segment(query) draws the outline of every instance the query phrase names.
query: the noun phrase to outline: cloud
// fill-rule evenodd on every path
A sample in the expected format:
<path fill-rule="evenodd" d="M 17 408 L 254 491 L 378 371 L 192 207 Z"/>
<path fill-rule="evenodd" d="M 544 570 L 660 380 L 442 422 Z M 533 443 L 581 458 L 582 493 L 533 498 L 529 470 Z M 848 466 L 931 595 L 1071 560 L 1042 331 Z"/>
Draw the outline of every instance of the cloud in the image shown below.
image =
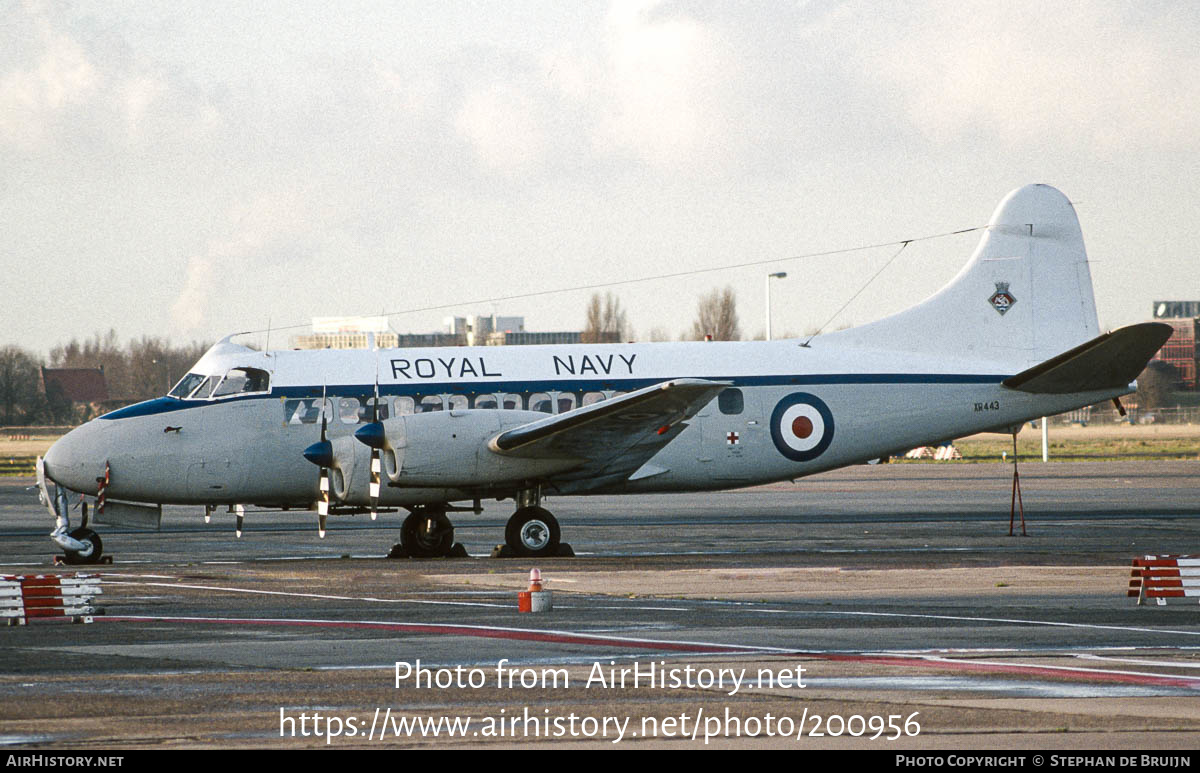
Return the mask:
<path fill-rule="evenodd" d="M 141 55 L 114 29 L 101 28 L 88 18 L 72 19 L 59 5 L 27 2 L 7 11 L 0 41 L 0 148 L 6 144 L 26 154 L 49 150 L 63 152 L 140 150 L 169 133 L 191 144 L 209 135 L 221 121 L 210 104 L 178 71 L 171 72 Z"/>
<path fill-rule="evenodd" d="M 1193 115 L 1200 106 L 1200 86 L 1193 74 L 1200 70 L 1200 53 L 1193 43 L 1196 24 L 1183 21 L 1195 14 L 1154 14 L 1150 5 L 1145 15 L 1134 15 L 1129 6 L 1098 4 L 987 3 L 958 1 L 925 5 L 898 18 L 875 19 L 868 42 L 858 50 L 869 77 L 887 86 L 906 119 L 932 140 L 941 142 L 983 136 L 1012 146 L 1071 138 L 1085 149 L 1106 155 L 1129 145 L 1150 142 L 1161 147 L 1178 147 L 1194 142 Z M 1191 34 L 1175 27 L 1182 21 Z"/>
<path fill-rule="evenodd" d="M 454 124 L 459 133 L 467 140 L 480 160 L 491 168 L 507 171 L 516 171 L 539 160 L 543 154 L 545 139 L 534 96 L 516 84 L 508 83 L 493 83 L 487 86 L 473 90 L 466 95 L 455 116 Z"/>
<path fill-rule="evenodd" d="M 5 22 L 10 28 L 9 37 L 24 36 L 25 59 L 33 60 L 28 67 L 16 66 L 0 74 L 0 139 L 21 147 L 32 147 L 42 142 L 50 127 L 62 112 L 86 102 L 102 91 L 104 79 L 81 45 L 54 27 L 48 18 L 39 14 L 30 6 L 24 6 L 24 13 L 17 11 Z"/>
<path fill-rule="evenodd" d="M 249 278 L 266 286 L 286 288 L 291 285 L 289 274 L 294 262 L 312 253 L 321 241 L 320 233 L 329 225 L 315 220 L 312 207 L 304 193 L 294 190 L 282 190 L 258 195 L 248 201 L 238 201 L 229 211 L 224 233 L 214 237 L 201 249 L 188 257 L 184 285 L 170 309 L 171 322 L 180 330 L 195 334 L 211 321 L 210 312 L 222 317 L 229 315 L 222 305 L 213 301 L 218 294 Z M 267 276 L 277 277 L 268 281 Z"/>
<path fill-rule="evenodd" d="M 741 75 L 736 57 L 715 28 L 690 15 L 672 11 L 656 0 L 619 0 L 612 4 L 607 21 L 603 70 L 597 77 L 607 88 L 606 113 L 599 118 L 598 136 L 601 146 L 628 151 L 646 163 L 679 168 L 728 160 L 730 108 L 737 108 L 732 85 Z"/>

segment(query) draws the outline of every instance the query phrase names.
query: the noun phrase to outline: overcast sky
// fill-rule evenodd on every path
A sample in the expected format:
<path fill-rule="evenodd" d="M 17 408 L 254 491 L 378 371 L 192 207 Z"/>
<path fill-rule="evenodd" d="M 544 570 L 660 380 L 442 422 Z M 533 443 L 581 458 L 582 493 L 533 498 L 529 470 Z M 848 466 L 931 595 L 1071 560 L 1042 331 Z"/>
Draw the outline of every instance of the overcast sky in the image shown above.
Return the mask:
<path fill-rule="evenodd" d="M 762 332 L 765 273 L 788 271 L 773 287 L 774 331 L 800 333 L 823 323 L 895 252 L 892 247 L 792 262 L 787 256 L 916 237 L 982 225 L 1005 193 L 1028 182 L 1052 183 L 1076 202 L 1091 260 L 1102 327 L 1146 320 L 1153 299 L 1200 299 L 1196 238 L 1200 166 L 1200 5 L 1194 2 L 758 2 L 327 2 L 0 2 L 0 252 L 4 268 L 0 339 L 44 353 L 57 343 L 114 327 L 121 338 L 158 334 L 178 343 L 245 330 L 307 323 L 315 315 L 377 314 L 453 303 L 454 309 L 395 315 L 390 322 L 398 332 L 435 330 L 449 313 L 523 315 L 530 330 L 581 329 L 588 291 L 488 304 L 472 300 L 776 258 L 776 264 L 616 288 L 639 338 L 659 327 L 674 337 L 689 327 L 699 295 L 727 283 L 736 290 L 745 333 Z M 978 233 L 912 244 L 831 326 L 862 323 L 909 305 L 942 286 L 971 254 Z"/>

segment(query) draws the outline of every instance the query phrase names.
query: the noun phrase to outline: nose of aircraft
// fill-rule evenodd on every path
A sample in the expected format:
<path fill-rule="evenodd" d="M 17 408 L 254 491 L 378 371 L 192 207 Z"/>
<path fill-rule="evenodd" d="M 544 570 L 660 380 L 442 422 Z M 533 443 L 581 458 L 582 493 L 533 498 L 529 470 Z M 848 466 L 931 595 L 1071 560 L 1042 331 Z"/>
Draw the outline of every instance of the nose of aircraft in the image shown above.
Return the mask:
<path fill-rule="evenodd" d="M 101 430 L 96 421 L 91 421 L 71 431 L 54 443 L 45 455 L 44 460 L 47 475 L 58 484 L 74 491 L 92 494 L 97 490 L 96 478 L 103 476 L 105 459 L 99 440 Z"/>

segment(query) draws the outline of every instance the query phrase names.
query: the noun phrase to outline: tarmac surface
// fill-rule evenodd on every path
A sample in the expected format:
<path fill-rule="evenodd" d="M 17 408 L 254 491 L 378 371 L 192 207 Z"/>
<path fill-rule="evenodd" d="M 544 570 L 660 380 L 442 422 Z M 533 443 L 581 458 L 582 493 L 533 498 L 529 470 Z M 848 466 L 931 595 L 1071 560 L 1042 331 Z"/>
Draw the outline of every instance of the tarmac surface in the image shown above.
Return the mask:
<path fill-rule="evenodd" d="M 1200 605 L 1193 599 L 1140 607 L 1126 593 L 1132 556 L 1200 552 L 1200 461 L 1021 464 L 1027 536 L 1008 536 L 1012 467 L 998 464 L 863 465 L 784 484 L 716 494 L 548 499 L 578 557 L 535 561 L 486 557 L 501 537 L 512 503 L 486 503 L 483 515 L 455 513 L 456 535 L 471 559 L 389 560 L 382 557 L 399 537 L 400 514 L 332 519 L 327 539 L 318 539 L 315 513 L 249 513 L 241 540 L 228 513 L 205 525 L 199 508 L 166 508 L 162 533 L 100 528 L 112 566 L 51 568 L 50 518 L 24 480 L 0 481 L 0 574 L 83 570 L 102 574 L 104 612 L 89 625 L 43 623 L 0 630 L 0 748 L 49 748 L 552 746 L 630 747 L 669 746 L 926 749 L 1193 749 L 1200 746 Z M 519 615 L 515 599 L 537 565 L 554 596 L 551 612 Z"/>

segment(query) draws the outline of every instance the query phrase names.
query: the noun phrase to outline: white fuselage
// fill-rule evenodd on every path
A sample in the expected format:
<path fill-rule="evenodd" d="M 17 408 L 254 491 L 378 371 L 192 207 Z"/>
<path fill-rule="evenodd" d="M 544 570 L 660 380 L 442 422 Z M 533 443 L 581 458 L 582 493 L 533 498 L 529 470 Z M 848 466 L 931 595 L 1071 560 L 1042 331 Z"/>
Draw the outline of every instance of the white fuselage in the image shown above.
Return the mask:
<path fill-rule="evenodd" d="M 78 428 L 53 447 L 46 460 L 50 477 L 71 490 L 94 494 L 107 462 L 110 469 L 109 497 L 152 503 L 307 505 L 317 498 L 318 471 L 301 453 L 319 438 L 323 395 L 330 439 L 348 435 L 368 421 L 409 413 L 448 411 L 450 436 L 456 419 L 466 421 L 478 410 L 558 413 L 671 379 L 688 377 L 728 383 L 728 388 L 687 422 L 687 427 L 628 480 L 596 487 L 587 481 L 546 479 L 547 490 L 565 493 L 609 493 L 722 489 L 795 478 L 979 431 L 1008 427 L 1125 393 L 1129 389 L 1059 395 L 1034 395 L 1007 389 L 999 383 L 1012 373 L 985 362 L 886 352 L 841 344 L 837 333 L 811 341 L 733 342 L 257 352 L 231 343 L 215 346 L 192 371 L 218 377 L 238 367 L 269 372 L 269 389 L 197 399 L 160 398 L 116 411 Z M 487 496 L 509 496 L 528 480 L 480 487 L 449 469 L 442 485 L 387 488 L 379 504 L 404 505 L 449 502 Z M 380 395 L 378 413 L 372 413 L 375 392 Z"/>

